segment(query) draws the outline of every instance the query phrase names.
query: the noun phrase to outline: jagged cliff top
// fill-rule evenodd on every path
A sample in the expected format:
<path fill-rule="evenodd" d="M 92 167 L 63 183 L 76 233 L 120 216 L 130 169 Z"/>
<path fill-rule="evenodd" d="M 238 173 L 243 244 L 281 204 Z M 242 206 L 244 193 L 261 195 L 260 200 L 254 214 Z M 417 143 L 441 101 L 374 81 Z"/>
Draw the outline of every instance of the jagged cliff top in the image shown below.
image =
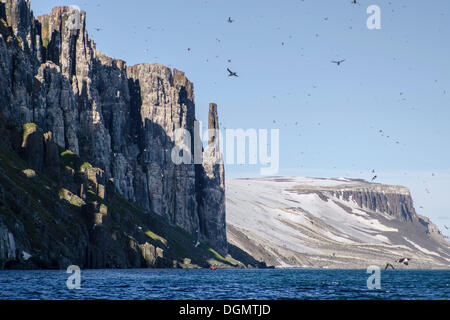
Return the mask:
<path fill-rule="evenodd" d="M 153 72 L 159 75 L 163 78 L 170 79 L 175 79 L 174 83 L 181 80 L 182 84 L 192 86 L 192 83 L 187 78 L 183 72 L 165 65 L 157 63 L 139 63 L 132 66 L 128 66 L 126 61 L 124 60 L 111 57 L 98 50 L 96 47 L 95 41 L 90 38 L 87 32 L 85 22 L 87 14 L 85 11 L 81 10 L 81 33 L 86 33 L 86 36 L 92 43 L 95 48 L 95 56 L 103 65 L 115 66 L 121 69 L 126 69 L 128 73 L 133 75 L 142 70 L 146 72 Z M 49 14 L 44 14 L 37 17 L 37 20 L 43 24 L 47 21 L 48 22 L 52 17 L 55 21 L 59 21 L 62 15 L 73 9 L 71 6 L 58 6 L 53 8 Z M 46 35 L 45 27 L 43 27 L 43 36 Z M 57 27 L 60 27 L 59 23 Z M 5 1 L 7 0 L 0 0 Z"/>
<path fill-rule="evenodd" d="M 44 14 L 40 16 L 36 17 L 39 19 L 41 17 L 54 15 L 61 14 L 68 11 L 69 9 L 73 9 L 75 7 L 67 6 L 54 6 L 49 14 Z M 86 15 L 86 11 L 82 10 L 80 10 L 81 15 Z"/>

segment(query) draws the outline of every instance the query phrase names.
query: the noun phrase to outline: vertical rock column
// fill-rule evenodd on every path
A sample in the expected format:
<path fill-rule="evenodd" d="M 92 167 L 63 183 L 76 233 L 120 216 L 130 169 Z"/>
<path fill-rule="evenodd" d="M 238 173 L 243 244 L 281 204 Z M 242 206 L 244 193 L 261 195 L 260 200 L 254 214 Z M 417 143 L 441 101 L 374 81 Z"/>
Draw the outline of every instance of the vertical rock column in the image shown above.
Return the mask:
<path fill-rule="evenodd" d="M 22 49 L 28 49 L 33 52 L 35 48 L 38 44 L 36 37 L 36 33 L 35 22 L 33 15 L 30 8 L 30 0 L 1 0 L 2 4 L 2 10 L 6 16 L 6 20 L 8 24 L 12 27 L 14 32 L 16 36 L 20 38 L 19 44 Z"/>
<path fill-rule="evenodd" d="M 209 243 L 222 254 L 227 254 L 226 224 L 225 217 L 226 216 L 225 199 L 225 182 L 223 158 L 220 150 L 218 114 L 216 104 L 211 103 L 209 110 L 209 134 L 208 147 L 203 153 L 203 160 L 201 176 L 199 179 L 200 186 L 199 209 L 200 235 L 201 239 Z"/>

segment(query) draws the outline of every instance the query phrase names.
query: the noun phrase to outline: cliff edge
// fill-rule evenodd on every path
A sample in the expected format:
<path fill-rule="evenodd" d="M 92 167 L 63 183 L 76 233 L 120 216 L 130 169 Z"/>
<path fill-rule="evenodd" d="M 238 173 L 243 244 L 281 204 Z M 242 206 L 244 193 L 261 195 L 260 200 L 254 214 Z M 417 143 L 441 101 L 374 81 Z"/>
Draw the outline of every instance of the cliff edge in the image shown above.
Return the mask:
<path fill-rule="evenodd" d="M 52 267 L 72 262 L 87 267 L 159 265 L 154 258 L 161 255 L 157 247 L 138 251 L 145 264 L 130 256 L 115 262 L 106 244 L 116 247 L 116 254 L 122 248 L 136 248 L 147 243 L 135 236 L 119 217 L 122 208 L 115 201 L 130 203 L 128 213 L 141 212 L 143 218 L 147 213 L 171 230 L 179 230 L 192 240 L 194 250 L 197 242 L 225 258 L 228 249 L 225 228 L 225 193 L 223 164 L 215 163 L 212 168 L 208 165 L 191 163 L 176 165 L 171 161 L 171 153 L 174 146 L 173 132 L 178 129 L 188 130 L 193 138 L 196 134 L 195 117 L 194 86 L 181 71 L 157 64 L 142 64 L 130 67 L 123 61 L 108 57 L 97 50 L 86 29 L 86 13 L 71 7 L 55 7 L 50 14 L 34 18 L 28 0 L 0 0 L 0 129 L 2 140 L 0 195 L 0 267 L 12 261 L 24 262 L 20 255 L 11 252 L 26 252 L 33 257 L 46 256 L 34 265 Z M 62 217 L 69 223 L 81 228 L 73 234 L 73 246 L 64 242 L 61 228 L 61 246 L 72 252 L 51 252 L 54 248 L 47 247 L 46 223 L 58 223 Z M 109 232 L 101 236 L 93 231 L 111 224 L 121 236 Z M 66 204 L 45 207 L 47 197 L 49 202 L 67 201 L 73 217 L 66 216 Z M 48 212 L 50 221 L 43 223 L 39 208 Z M 121 242 L 122 233 L 134 238 L 130 243 Z M 37 194 L 31 193 L 29 188 L 35 189 L 42 184 Z M 212 150 L 199 151 L 207 158 Z M 93 252 L 89 248 L 89 243 L 97 247 Z M 23 176 L 24 172 L 30 173 L 34 178 Z M 211 116 L 217 117 L 216 108 Z M 82 215 L 85 223 L 80 227 Z M 38 224 L 44 230 L 36 230 Z M 153 257 L 148 263 L 147 255 Z M 17 175 L 17 181 L 10 178 Z"/>

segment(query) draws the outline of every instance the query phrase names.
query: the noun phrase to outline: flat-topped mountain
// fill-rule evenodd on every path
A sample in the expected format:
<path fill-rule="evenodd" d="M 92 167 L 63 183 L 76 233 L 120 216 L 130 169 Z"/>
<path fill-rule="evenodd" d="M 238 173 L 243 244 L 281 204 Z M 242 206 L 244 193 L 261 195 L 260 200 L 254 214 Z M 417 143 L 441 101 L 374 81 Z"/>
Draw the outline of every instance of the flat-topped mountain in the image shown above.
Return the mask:
<path fill-rule="evenodd" d="M 295 185 L 295 189 L 301 191 L 301 190 L 318 191 L 338 191 L 342 192 L 347 191 L 351 191 L 374 192 L 388 194 L 392 193 L 395 194 L 402 194 L 406 196 L 410 196 L 410 192 L 408 188 L 401 186 L 383 185 L 385 184 L 372 183 L 359 179 L 335 178 L 280 178 L 280 181 L 298 181 L 299 185 Z"/>
<path fill-rule="evenodd" d="M 227 233 L 229 242 L 241 248 L 258 260 L 277 267 L 342 268 L 364 268 L 374 264 L 384 268 L 388 262 L 398 268 L 450 268 L 450 245 L 437 228 L 429 219 L 416 213 L 408 189 L 400 186 L 391 186 L 341 178 L 329 179 L 281 177 L 253 179 L 227 179 Z M 397 262 L 404 257 L 411 258 L 408 266 Z"/>

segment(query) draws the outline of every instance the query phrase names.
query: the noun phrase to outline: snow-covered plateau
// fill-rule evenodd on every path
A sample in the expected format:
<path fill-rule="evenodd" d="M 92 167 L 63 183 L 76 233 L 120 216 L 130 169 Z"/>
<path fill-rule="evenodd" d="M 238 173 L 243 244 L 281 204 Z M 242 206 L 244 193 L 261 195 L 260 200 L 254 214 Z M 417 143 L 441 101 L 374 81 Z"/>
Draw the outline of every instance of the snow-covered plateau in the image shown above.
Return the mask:
<path fill-rule="evenodd" d="M 340 178 L 329 178 L 272 177 L 266 178 L 232 179 L 226 180 L 227 208 L 227 235 L 229 243 L 242 249 L 258 260 L 275 267 L 334 268 L 364 268 L 375 265 L 384 268 L 388 263 L 399 269 L 450 269 L 450 244 L 430 220 L 416 213 L 409 191 L 406 187 L 370 183 L 365 181 Z M 397 261 L 402 258 L 410 258 L 408 265 Z"/>

